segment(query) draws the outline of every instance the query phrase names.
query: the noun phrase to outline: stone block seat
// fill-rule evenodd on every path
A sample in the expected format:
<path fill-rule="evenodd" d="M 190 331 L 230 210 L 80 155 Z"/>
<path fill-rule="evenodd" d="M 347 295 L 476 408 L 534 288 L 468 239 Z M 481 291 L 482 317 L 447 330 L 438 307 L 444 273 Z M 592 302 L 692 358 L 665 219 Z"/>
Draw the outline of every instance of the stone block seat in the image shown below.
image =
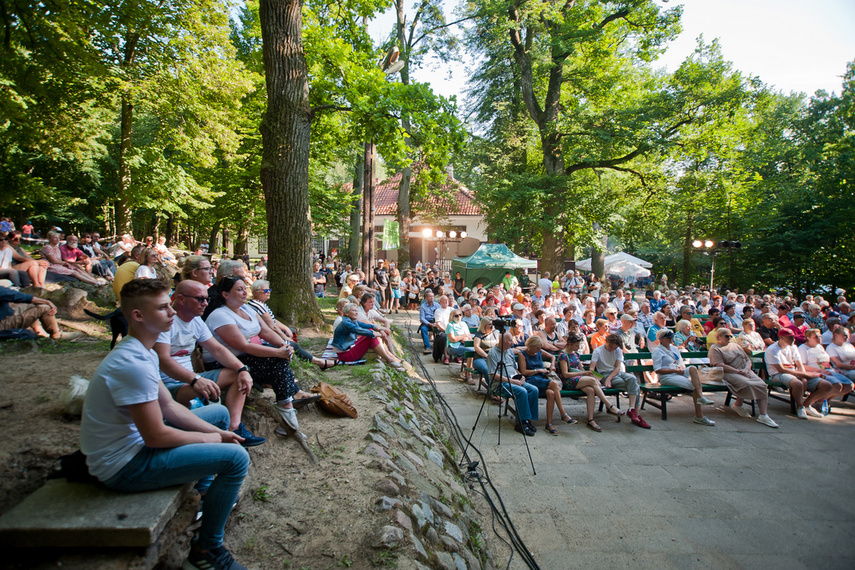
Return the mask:
<path fill-rule="evenodd" d="M 82 547 L 135 547 L 146 548 L 156 543 L 163 530 L 193 489 L 192 484 L 139 493 L 119 493 L 89 483 L 71 483 L 63 479 L 53 479 L 0 517 L 0 544 L 6 547 Z"/>

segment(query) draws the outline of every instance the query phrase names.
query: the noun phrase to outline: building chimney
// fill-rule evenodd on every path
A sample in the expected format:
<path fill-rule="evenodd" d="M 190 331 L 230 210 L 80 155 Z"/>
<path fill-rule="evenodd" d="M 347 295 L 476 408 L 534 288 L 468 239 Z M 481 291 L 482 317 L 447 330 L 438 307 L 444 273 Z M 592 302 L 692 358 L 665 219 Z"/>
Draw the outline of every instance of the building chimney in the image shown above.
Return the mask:
<path fill-rule="evenodd" d="M 446 168 L 446 171 L 448 175 L 451 179 L 454 179 L 454 168 L 453 164 L 449 164 Z"/>

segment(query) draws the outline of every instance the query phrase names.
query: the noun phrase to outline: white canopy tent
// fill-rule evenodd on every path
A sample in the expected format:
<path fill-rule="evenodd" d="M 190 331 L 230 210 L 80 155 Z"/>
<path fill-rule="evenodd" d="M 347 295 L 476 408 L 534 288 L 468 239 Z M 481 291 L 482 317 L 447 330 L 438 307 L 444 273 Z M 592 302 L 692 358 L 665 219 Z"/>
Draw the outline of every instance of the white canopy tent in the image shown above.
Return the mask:
<path fill-rule="evenodd" d="M 615 273 L 608 269 L 612 265 L 621 262 L 628 262 L 644 268 L 651 268 L 652 264 L 644 260 L 624 252 L 618 252 L 618 253 L 611 255 L 605 257 L 605 269 L 606 273 Z M 575 264 L 576 269 L 587 271 L 591 271 L 592 267 L 590 257 Z"/>
<path fill-rule="evenodd" d="M 637 264 L 627 261 L 619 261 L 606 266 L 606 274 L 617 275 L 624 279 L 631 278 L 642 278 L 650 276 L 651 272 L 647 269 Z"/>

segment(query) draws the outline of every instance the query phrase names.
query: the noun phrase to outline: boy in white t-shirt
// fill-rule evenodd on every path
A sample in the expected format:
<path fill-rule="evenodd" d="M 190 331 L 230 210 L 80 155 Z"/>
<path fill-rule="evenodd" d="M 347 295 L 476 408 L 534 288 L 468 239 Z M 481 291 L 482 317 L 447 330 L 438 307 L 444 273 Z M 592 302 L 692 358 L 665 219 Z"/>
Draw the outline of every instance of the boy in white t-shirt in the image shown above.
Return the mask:
<path fill-rule="evenodd" d="M 640 391 L 638 381 L 635 375 L 625 371 L 622 348 L 624 343 L 618 334 L 609 334 L 605 340 L 605 344 L 595 349 L 592 354 L 590 369 L 605 375 L 601 382 L 605 388 L 616 388 L 627 392 L 629 403 L 629 409 L 626 414 L 634 425 L 647 429 L 651 427 L 638 413 L 635 406 Z"/>
<path fill-rule="evenodd" d="M 228 410 L 222 405 L 214 404 L 190 410 L 174 400 L 159 378 L 157 355 L 152 349 L 160 334 L 169 330 L 176 314 L 170 305 L 169 287 L 159 280 L 133 279 L 122 287 L 121 308 L 129 323 L 129 335 L 109 353 L 93 375 L 84 403 L 80 433 L 81 450 L 86 456 L 90 473 L 110 489 L 126 492 L 136 492 L 161 488 L 197 481 L 197 488 L 204 496 L 203 511 L 198 539 L 193 541 L 190 554 L 183 564 L 184 569 L 222 568 L 243 569 L 222 545 L 225 526 L 247 472 L 250 460 L 246 450 L 239 444 L 243 439 L 233 432 L 225 430 L 229 422 Z"/>
<path fill-rule="evenodd" d="M 230 415 L 229 429 L 242 436 L 244 448 L 263 444 L 266 439 L 252 434 L 241 421 L 244 402 L 253 386 L 249 368 L 215 339 L 206 324 L 202 321 L 201 316 L 207 303 L 207 288 L 195 280 L 184 280 L 178 284 L 171 300 L 176 316 L 169 331 L 160 334 L 154 347 L 159 359 L 161 371 L 161 379 L 176 400 L 188 407 L 195 398 L 216 402 L 222 400 Z M 194 373 L 191 355 L 198 341 L 224 368 L 211 370 L 198 374 Z"/>

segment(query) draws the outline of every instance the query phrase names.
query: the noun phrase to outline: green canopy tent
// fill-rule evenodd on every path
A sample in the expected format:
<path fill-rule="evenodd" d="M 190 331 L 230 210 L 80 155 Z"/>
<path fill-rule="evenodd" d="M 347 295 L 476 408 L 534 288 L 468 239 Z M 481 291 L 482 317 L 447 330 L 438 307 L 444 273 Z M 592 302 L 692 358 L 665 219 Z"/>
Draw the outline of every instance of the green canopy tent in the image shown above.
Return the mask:
<path fill-rule="evenodd" d="M 460 271 L 466 286 L 472 287 L 480 281 L 486 287 L 500 283 L 504 276 L 506 270 L 525 269 L 533 269 L 537 267 L 537 261 L 526 259 L 515 254 L 504 244 L 481 244 L 478 250 L 470 256 L 452 260 L 452 278 Z"/>

